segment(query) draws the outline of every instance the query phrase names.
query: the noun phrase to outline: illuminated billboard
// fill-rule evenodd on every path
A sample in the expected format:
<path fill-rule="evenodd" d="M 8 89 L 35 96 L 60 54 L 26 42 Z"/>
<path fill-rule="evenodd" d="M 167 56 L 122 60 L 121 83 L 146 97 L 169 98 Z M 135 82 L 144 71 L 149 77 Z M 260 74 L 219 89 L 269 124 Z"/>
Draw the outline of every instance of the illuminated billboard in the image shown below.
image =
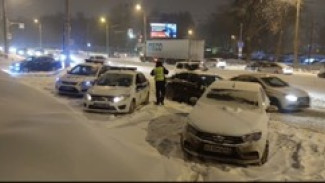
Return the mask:
<path fill-rule="evenodd" d="M 153 39 L 157 38 L 160 39 L 170 39 L 177 38 L 177 26 L 176 24 L 162 23 L 151 23 L 150 26 L 151 27 L 150 36 Z"/>

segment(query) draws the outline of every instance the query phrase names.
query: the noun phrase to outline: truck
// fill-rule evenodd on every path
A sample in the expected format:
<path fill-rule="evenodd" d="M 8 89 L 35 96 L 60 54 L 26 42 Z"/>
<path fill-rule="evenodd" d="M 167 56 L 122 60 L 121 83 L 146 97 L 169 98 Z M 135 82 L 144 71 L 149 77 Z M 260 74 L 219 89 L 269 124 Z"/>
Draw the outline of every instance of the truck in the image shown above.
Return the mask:
<path fill-rule="evenodd" d="M 184 60 L 193 61 L 202 61 L 204 57 L 204 47 L 205 41 L 203 40 L 181 39 L 174 40 L 170 39 L 168 40 L 148 40 L 146 43 L 146 47 L 145 56 L 146 56 L 143 60 L 147 60 L 151 61 L 158 60 L 162 60 L 168 63 L 170 63 L 174 64 L 178 61 L 186 61 Z"/>

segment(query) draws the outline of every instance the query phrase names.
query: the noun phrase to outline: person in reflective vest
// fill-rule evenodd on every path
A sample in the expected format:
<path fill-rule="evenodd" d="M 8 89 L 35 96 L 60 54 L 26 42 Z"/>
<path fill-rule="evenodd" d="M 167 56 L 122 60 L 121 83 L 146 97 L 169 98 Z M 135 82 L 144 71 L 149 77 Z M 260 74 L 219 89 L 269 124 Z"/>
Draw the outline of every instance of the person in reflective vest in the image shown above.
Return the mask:
<path fill-rule="evenodd" d="M 169 71 L 164 67 L 161 61 L 157 61 L 156 63 L 156 67 L 151 71 L 151 76 L 154 76 L 156 87 L 156 101 L 157 99 L 156 105 L 164 105 L 165 92 L 166 84 L 166 80 L 165 75 L 168 75 Z"/>

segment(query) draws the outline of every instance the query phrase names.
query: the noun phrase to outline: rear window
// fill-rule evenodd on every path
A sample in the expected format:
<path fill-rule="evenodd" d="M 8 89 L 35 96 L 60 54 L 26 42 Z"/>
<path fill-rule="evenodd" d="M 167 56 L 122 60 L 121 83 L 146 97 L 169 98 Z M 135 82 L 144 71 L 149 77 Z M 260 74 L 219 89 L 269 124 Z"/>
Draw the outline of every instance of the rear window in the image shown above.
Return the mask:
<path fill-rule="evenodd" d="M 216 101 L 221 102 L 225 105 L 234 107 L 239 106 L 240 106 L 245 109 L 245 107 L 256 108 L 258 108 L 258 93 L 253 91 L 236 90 L 230 89 L 212 89 L 207 95 L 208 99 Z"/>

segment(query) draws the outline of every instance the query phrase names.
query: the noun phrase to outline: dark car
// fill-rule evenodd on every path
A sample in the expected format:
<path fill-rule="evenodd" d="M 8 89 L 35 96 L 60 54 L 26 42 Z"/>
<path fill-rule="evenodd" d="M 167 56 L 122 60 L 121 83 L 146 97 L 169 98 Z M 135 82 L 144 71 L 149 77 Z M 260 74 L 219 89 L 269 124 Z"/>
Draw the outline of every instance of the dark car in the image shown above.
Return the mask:
<path fill-rule="evenodd" d="M 194 105 L 196 100 L 199 99 L 209 85 L 215 81 L 221 80 L 223 79 L 219 76 L 209 73 L 197 71 L 186 71 L 178 73 L 177 73 L 167 80 L 166 95 L 167 98 L 171 100 L 188 103 L 189 104 Z"/>
<path fill-rule="evenodd" d="M 54 71 L 58 70 L 62 68 L 62 65 L 61 61 L 56 61 L 54 58 L 46 56 L 42 56 L 40 57 L 29 57 L 26 59 L 20 62 L 16 62 L 12 64 L 11 63 L 10 70 L 13 72 L 26 72 L 45 71 Z"/>

